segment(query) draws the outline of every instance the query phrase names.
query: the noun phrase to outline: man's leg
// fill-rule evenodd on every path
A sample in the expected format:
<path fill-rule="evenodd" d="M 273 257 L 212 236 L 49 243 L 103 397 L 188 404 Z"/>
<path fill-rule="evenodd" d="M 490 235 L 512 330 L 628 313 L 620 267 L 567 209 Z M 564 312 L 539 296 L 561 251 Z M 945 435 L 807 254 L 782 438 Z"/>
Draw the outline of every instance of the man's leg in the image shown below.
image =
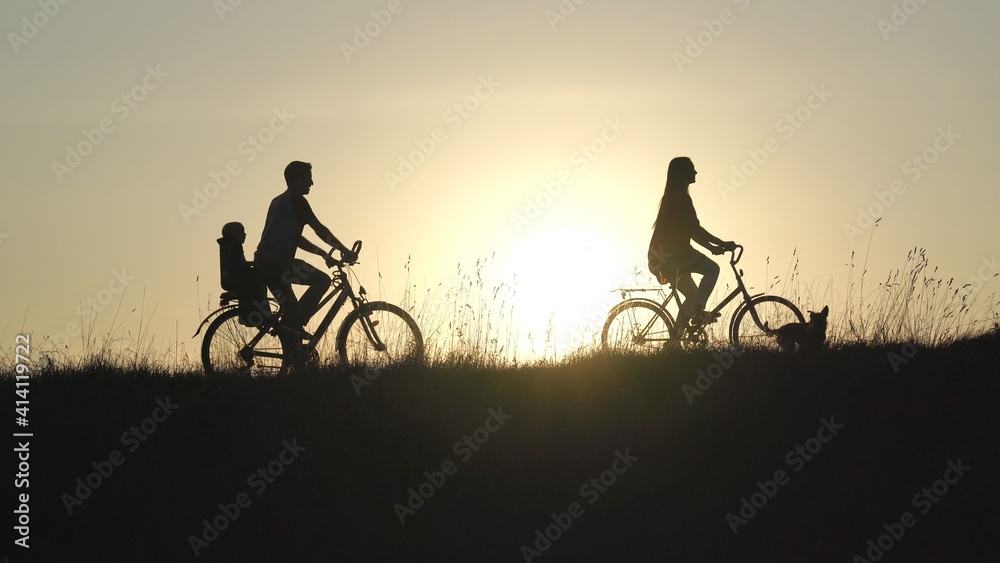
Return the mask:
<path fill-rule="evenodd" d="M 253 267 L 256 271 L 260 280 L 264 283 L 271 292 L 279 304 L 284 317 L 288 316 L 290 310 L 294 307 L 296 299 L 290 283 L 284 282 L 284 274 L 288 266 L 288 261 L 282 260 L 256 259 Z"/>
<path fill-rule="evenodd" d="M 281 259 L 277 260 L 258 260 L 254 263 L 262 279 L 268 287 L 280 305 L 281 315 L 279 337 L 285 345 L 287 350 L 296 350 L 292 343 L 299 343 L 308 336 L 303 329 L 304 323 L 300 321 L 300 313 L 301 305 L 294 292 L 292 286 L 300 276 L 296 276 L 293 261 Z"/>
<path fill-rule="evenodd" d="M 266 285 L 280 305 L 281 315 L 281 325 L 287 325 L 292 313 L 297 307 L 297 302 L 291 284 L 284 280 L 290 263 L 285 260 L 263 260 L 257 259 L 254 265 L 259 277 Z M 278 337 L 287 353 L 294 363 L 299 361 L 299 347 L 303 338 L 299 331 L 301 327 L 293 327 L 296 322 L 292 321 L 292 330 L 288 330 L 288 326 L 279 326 Z"/>
<path fill-rule="evenodd" d="M 309 286 L 301 298 L 297 300 L 295 305 L 291 312 L 291 318 L 304 327 L 316 312 L 319 302 L 330 285 L 331 280 L 329 276 L 304 261 L 296 259 L 292 263 L 288 270 L 282 278 L 285 282 Z"/>

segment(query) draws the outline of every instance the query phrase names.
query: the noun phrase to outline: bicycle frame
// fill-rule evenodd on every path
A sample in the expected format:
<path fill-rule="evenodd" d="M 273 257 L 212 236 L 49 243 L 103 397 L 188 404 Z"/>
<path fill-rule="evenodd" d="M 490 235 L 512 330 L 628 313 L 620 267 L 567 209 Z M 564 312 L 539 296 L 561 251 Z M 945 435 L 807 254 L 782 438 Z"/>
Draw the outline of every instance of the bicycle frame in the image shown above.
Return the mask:
<path fill-rule="evenodd" d="M 352 268 L 357 263 L 362 245 L 360 239 L 349 249 L 340 245 L 341 259 L 332 258 L 335 249 L 324 255 L 329 273 L 319 287 L 313 286 L 310 292 L 319 294 L 308 310 L 302 310 L 303 316 L 315 317 L 310 323 L 312 334 L 307 334 L 301 326 L 294 299 L 295 293 L 289 293 L 285 285 L 302 279 L 283 273 L 280 285 L 268 288 L 287 295 L 287 301 L 229 291 L 221 295 L 218 309 L 202 322 L 198 332 L 208 323 L 208 329 L 201 345 L 202 362 L 208 375 L 230 370 L 247 371 L 254 375 L 286 373 L 320 365 L 320 341 L 337 321 L 335 348 L 340 365 L 421 361 L 424 349 L 422 336 L 416 321 L 401 307 L 381 300 L 371 301 Z M 352 308 L 342 313 L 348 301 Z M 324 315 L 316 314 L 325 307 Z"/>
<path fill-rule="evenodd" d="M 331 276 L 331 289 L 319 302 L 317 310 L 323 307 L 333 299 L 332 305 L 305 346 L 306 351 L 314 350 L 346 302 L 350 300 L 355 310 L 360 309 L 366 302 L 366 291 L 363 286 L 359 286 L 359 292 L 355 293 L 342 263 L 338 263 L 335 270 Z M 279 324 L 280 315 L 272 315 L 269 321 L 259 327 L 257 334 L 245 345 L 244 350 L 253 350 L 264 336 Z M 374 323 L 368 315 L 361 315 L 362 325 L 367 337 L 377 350 L 383 351 L 387 348 L 374 331 Z M 277 359 L 281 359 L 284 355 L 271 352 L 255 351 L 254 355 Z M 221 307 L 202 322 L 202 326 L 219 313 L 237 306 L 234 304 Z"/>
<path fill-rule="evenodd" d="M 713 316 L 720 314 L 723 309 L 738 296 L 743 296 L 744 306 L 749 307 L 752 319 L 761 330 L 766 330 L 757 313 L 756 309 L 752 304 L 752 299 L 756 296 L 750 295 L 742 279 L 743 271 L 735 266 L 742 259 L 743 247 L 737 245 L 738 253 L 734 248 L 730 260 L 730 264 L 735 276 L 737 287 L 714 308 L 710 311 Z M 675 279 L 671 284 L 671 290 L 662 303 L 658 304 L 665 312 L 671 299 L 675 300 L 680 308 L 681 302 Z M 622 289 L 623 297 L 626 291 L 637 291 Z M 643 330 L 644 333 L 650 326 L 646 326 Z M 647 300 L 654 303 L 656 301 Z M 735 321 L 735 313 L 733 318 Z"/>
<path fill-rule="evenodd" d="M 318 309 L 323 307 L 336 295 L 336 299 L 319 325 L 307 345 L 308 350 L 314 349 L 346 302 L 350 300 L 355 310 L 360 308 L 366 303 L 366 290 L 360 285 L 358 294 L 355 293 L 342 266 L 338 265 L 337 270 L 331 277 L 331 284 L 332 290 L 319 302 Z M 385 346 L 373 331 L 374 326 L 369 317 L 364 315 L 362 325 L 368 338 L 378 350 L 384 350 Z"/>
<path fill-rule="evenodd" d="M 734 251 L 730 261 L 730 265 L 734 273 L 736 279 L 737 287 L 712 310 L 713 315 L 720 313 L 722 309 L 738 296 L 742 295 L 745 307 L 749 307 L 751 316 L 755 323 L 761 330 L 766 330 L 757 313 L 756 309 L 752 304 L 753 297 L 747 289 L 742 279 L 743 271 L 735 266 L 742 256 L 742 247 L 737 247 L 740 249 L 739 258 Z M 734 314 L 733 319 L 737 316 Z"/>

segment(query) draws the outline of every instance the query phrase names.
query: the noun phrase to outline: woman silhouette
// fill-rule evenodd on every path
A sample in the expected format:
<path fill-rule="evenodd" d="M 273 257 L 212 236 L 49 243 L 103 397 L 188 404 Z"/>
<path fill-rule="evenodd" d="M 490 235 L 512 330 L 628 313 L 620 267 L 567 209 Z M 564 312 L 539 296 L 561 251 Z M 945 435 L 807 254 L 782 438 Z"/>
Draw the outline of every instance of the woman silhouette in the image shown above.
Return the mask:
<path fill-rule="evenodd" d="M 649 269 L 661 284 L 672 283 L 684 297 L 677 320 L 678 328 L 685 328 L 690 320 L 698 325 L 711 320 L 704 309 L 719 276 L 720 268 L 714 261 L 694 249 L 689 242 L 693 240 L 717 255 L 735 248 L 736 244 L 731 241 L 724 241 L 713 235 L 700 225 L 688 191 L 690 184 L 694 183 L 697 172 L 689 157 L 676 157 L 669 164 L 665 189 L 659 205 L 648 252 Z M 691 273 L 701 274 L 702 278 L 700 285 L 694 282 Z"/>

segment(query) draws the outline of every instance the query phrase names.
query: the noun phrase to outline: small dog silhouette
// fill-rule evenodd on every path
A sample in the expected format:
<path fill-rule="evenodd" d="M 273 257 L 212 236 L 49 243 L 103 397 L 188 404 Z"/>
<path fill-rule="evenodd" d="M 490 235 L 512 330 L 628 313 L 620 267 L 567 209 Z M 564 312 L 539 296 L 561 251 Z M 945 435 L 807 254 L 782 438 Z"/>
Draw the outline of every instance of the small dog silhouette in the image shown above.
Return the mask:
<path fill-rule="evenodd" d="M 827 305 L 819 312 L 808 311 L 810 319 L 807 323 L 792 323 L 786 324 L 776 329 L 770 329 L 765 321 L 765 330 L 769 336 L 775 336 L 778 344 L 782 351 L 789 352 L 797 350 L 820 350 L 825 344 L 826 338 L 827 318 L 829 310 Z"/>

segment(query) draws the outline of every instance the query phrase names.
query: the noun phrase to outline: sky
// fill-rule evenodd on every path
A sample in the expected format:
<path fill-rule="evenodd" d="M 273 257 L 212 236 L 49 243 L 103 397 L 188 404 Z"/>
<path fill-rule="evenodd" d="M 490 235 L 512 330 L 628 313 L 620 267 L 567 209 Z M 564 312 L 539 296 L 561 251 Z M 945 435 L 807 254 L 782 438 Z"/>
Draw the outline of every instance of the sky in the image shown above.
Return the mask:
<path fill-rule="evenodd" d="M 908 250 L 923 247 L 939 274 L 988 293 L 996 273 L 1000 111 L 1000 39 L 991 25 L 1000 17 L 1000 4 L 983 0 L 796 2 L 789 0 L 643 1 L 561 0 L 491 2 L 438 0 L 290 1 L 230 0 L 138 3 L 11 0 L 0 6 L 5 37 L 2 59 L 0 258 L 5 266 L 0 311 L 6 341 L 30 331 L 37 346 L 73 353 L 82 349 L 81 322 L 97 338 L 138 339 L 195 354 L 201 341 L 191 336 L 219 294 L 217 237 L 226 221 L 246 225 L 248 257 L 258 242 L 269 201 L 284 190 L 283 167 L 293 159 L 312 162 L 315 184 L 308 198 L 319 219 L 343 242 L 365 241 L 357 276 L 372 294 L 399 303 L 406 292 L 446 300 L 480 263 L 482 295 L 506 295 L 524 358 L 552 325 L 551 344 L 564 351 L 616 301 L 615 286 L 647 286 L 646 249 L 670 158 L 688 155 L 700 173 L 690 191 L 703 226 L 715 235 L 744 244 L 746 280 L 759 290 L 798 260 L 802 307 L 844 309 L 851 253 L 876 282 L 905 263 Z M 734 274 L 725 266 L 714 299 L 721 297 Z"/>

